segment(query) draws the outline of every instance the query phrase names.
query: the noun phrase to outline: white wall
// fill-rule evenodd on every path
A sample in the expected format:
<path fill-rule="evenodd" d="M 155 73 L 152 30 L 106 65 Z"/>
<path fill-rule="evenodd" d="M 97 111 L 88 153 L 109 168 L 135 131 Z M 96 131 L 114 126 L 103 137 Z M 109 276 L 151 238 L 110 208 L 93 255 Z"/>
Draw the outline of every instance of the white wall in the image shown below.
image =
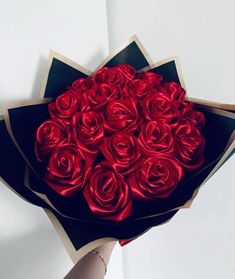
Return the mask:
<path fill-rule="evenodd" d="M 109 40 L 110 50 L 114 49 L 134 34 L 138 36 L 154 61 L 158 61 L 173 55 L 178 54 L 181 62 L 188 93 L 192 97 L 230 103 L 235 103 L 235 84 L 234 80 L 235 46 L 234 34 L 235 26 L 235 2 L 231 0 L 200 0 L 196 1 L 180 0 L 115 0 L 107 1 L 108 7 Z M 123 248 L 124 268 L 125 279 L 159 278 L 164 279 L 174 278 L 179 279 L 196 279 L 200 278 L 227 279 L 235 278 L 235 226 L 234 222 L 235 202 L 235 156 L 233 156 L 206 185 L 202 188 L 191 209 L 180 211 L 168 224 L 155 228 Z"/>
<path fill-rule="evenodd" d="M 85 1 L 79 0 L 72 0 L 68 1 L 58 0 L 42 0 L 38 1 L 22 0 L 23 1 L 10 0 L 6 1 L 2 0 L 0 11 L 0 74 L 0 102 L 31 97 L 36 97 L 40 88 L 42 76 L 47 64 L 47 57 L 51 48 L 74 60 L 78 63 L 92 69 L 96 67 L 107 54 L 108 50 L 107 45 L 107 34 L 106 5 L 105 0 L 98 1 L 94 0 Z"/>

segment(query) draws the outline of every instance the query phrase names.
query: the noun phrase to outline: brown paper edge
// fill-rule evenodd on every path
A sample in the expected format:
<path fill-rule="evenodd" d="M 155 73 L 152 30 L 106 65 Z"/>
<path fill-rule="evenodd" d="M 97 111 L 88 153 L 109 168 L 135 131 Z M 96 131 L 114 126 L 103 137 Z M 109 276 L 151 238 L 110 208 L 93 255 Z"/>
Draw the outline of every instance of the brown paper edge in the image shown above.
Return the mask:
<path fill-rule="evenodd" d="M 189 101 L 194 103 L 197 104 L 207 106 L 213 108 L 223 109 L 224 110 L 235 111 L 235 104 L 224 104 L 217 102 L 207 100 L 203 100 L 195 98 L 190 98 L 192 97 L 188 98 Z"/>

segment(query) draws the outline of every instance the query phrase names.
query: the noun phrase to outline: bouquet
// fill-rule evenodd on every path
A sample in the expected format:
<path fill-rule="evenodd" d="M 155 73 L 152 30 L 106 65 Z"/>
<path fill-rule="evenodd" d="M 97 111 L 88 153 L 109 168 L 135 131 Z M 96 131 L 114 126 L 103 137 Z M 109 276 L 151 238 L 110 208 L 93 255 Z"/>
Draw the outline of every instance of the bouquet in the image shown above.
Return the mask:
<path fill-rule="evenodd" d="M 153 64 L 137 38 L 133 38 L 126 44 L 103 61 L 96 71 L 92 73 L 66 58 L 54 52 L 50 55 L 48 71 L 45 77 L 40 99 L 11 105 L 4 108 L 4 114 L 0 122 L 0 174 L 4 183 L 21 197 L 33 204 L 44 208 L 62 239 L 74 263 L 95 247 L 113 239 L 119 240 L 122 246 L 150 228 L 167 222 L 182 208 L 189 207 L 196 196 L 199 189 L 206 181 L 231 155 L 234 149 L 234 106 L 187 98 L 178 58 L 171 58 L 157 64 Z"/>

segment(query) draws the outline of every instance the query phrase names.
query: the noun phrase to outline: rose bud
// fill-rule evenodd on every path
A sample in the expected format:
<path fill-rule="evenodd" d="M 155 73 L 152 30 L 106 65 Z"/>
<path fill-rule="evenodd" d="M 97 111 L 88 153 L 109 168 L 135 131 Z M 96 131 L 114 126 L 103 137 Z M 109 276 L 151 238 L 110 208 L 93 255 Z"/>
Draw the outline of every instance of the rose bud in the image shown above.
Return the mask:
<path fill-rule="evenodd" d="M 159 74 L 152 72 L 143 72 L 145 73 L 138 74 L 137 79 L 140 80 L 141 80 L 148 84 L 149 87 L 158 89 L 163 79 L 163 77 Z"/>
<path fill-rule="evenodd" d="M 169 100 L 174 101 L 184 101 L 186 96 L 186 91 L 182 88 L 180 84 L 176 82 L 165 82 L 160 91 L 164 92 L 169 99 Z"/>
<path fill-rule="evenodd" d="M 44 181 L 55 191 L 62 195 L 67 197 L 71 196 L 75 194 L 83 188 L 87 180 L 91 173 L 91 169 L 92 159 L 84 152 L 79 149 L 76 145 L 72 144 L 65 144 L 54 149 L 50 156 L 48 164 L 47 169 L 44 176 Z"/>
<path fill-rule="evenodd" d="M 174 158 L 159 154 L 159 156 L 145 158 L 140 164 L 136 171 L 130 174 L 128 178 L 128 182 L 131 188 L 134 198 L 139 199 L 146 200 L 163 199 L 168 197 L 174 190 L 183 176 L 183 171 L 181 165 Z"/>
<path fill-rule="evenodd" d="M 137 166 L 138 162 L 141 157 L 141 153 L 140 150 L 139 145 L 135 136 L 127 132 L 117 132 L 109 137 L 105 137 L 102 144 L 101 143 L 100 149 L 102 153 L 111 166 L 113 167 L 115 171 L 123 175 L 125 175 L 133 171 Z"/>
<path fill-rule="evenodd" d="M 97 149 L 103 138 L 104 134 L 102 122 L 102 118 L 100 116 L 97 112 L 89 111 L 91 112 L 87 112 L 81 113 L 79 112 L 75 113 L 71 121 L 72 132 L 72 136 L 74 140 L 79 148 L 88 152 L 97 153 Z"/>
<path fill-rule="evenodd" d="M 186 123 L 192 126 L 194 126 L 200 130 L 205 126 L 205 117 L 203 113 L 199 111 L 192 109 L 192 107 L 190 106 L 186 106 L 182 109 L 181 113 L 181 117 L 180 122 L 182 123 Z"/>
<path fill-rule="evenodd" d="M 89 90 L 85 92 L 83 96 L 86 101 L 92 109 L 92 110 L 99 111 L 105 109 L 105 108 L 110 100 L 114 100 L 117 99 L 118 95 L 118 90 L 117 92 L 116 86 L 107 84 L 95 84 L 97 85 L 93 87 Z"/>
<path fill-rule="evenodd" d="M 121 87 L 125 84 L 126 80 L 126 78 L 125 76 L 118 68 L 114 67 L 110 68 L 106 67 L 103 67 L 95 73 L 94 78 L 95 82 L 100 83 L 105 83 L 105 84 L 121 86 Z"/>
<path fill-rule="evenodd" d="M 60 118 L 64 120 L 66 124 L 70 124 L 71 117 L 78 111 L 85 111 L 89 108 L 83 101 L 82 95 L 80 95 L 76 94 L 76 91 L 72 90 L 68 90 L 57 98 L 55 102 L 49 104 L 48 107 L 50 115 L 53 118 Z"/>
<path fill-rule="evenodd" d="M 115 67 L 115 68 L 119 70 L 125 77 L 128 80 L 133 80 L 135 78 L 136 72 L 135 68 L 129 65 L 125 64 L 120 64 Z"/>
<path fill-rule="evenodd" d="M 94 87 L 95 85 L 95 81 L 93 79 L 89 78 L 80 78 L 76 80 L 72 83 L 72 87 L 70 87 L 78 93 L 81 93 L 86 91 Z"/>
<path fill-rule="evenodd" d="M 173 134 L 175 145 L 175 154 L 177 158 L 180 162 L 186 171 L 187 170 L 193 170 L 199 167 L 203 164 L 205 159 L 204 158 L 203 154 L 205 147 L 205 140 L 198 129 L 190 125 L 186 124 L 180 124 L 173 130 Z"/>
<path fill-rule="evenodd" d="M 136 79 L 131 83 L 130 87 L 130 91 L 133 96 L 138 99 L 142 99 L 149 94 L 153 93 L 152 92 L 152 91 L 148 84 L 145 80 L 137 79 Z"/>
<path fill-rule="evenodd" d="M 90 178 L 89 183 L 85 186 L 83 190 L 83 194 L 85 198 L 90 209 L 95 216 L 102 219 L 110 220 L 118 222 L 123 220 L 127 218 L 131 213 L 132 209 L 132 203 L 133 203 L 129 185 L 110 167 L 108 163 L 103 161 L 96 166 Z"/>
<path fill-rule="evenodd" d="M 136 103 L 135 99 L 130 97 L 122 100 L 116 100 L 110 101 L 104 113 L 103 112 L 104 124 L 104 129 L 107 134 L 115 133 L 115 132 L 123 130 L 133 132 L 136 130 L 139 124 L 139 119 L 137 107 L 137 103 Z"/>
<path fill-rule="evenodd" d="M 156 156 L 160 152 L 167 154 L 173 154 L 174 150 L 174 141 L 172 135 L 170 126 L 168 124 L 154 121 L 150 121 L 141 125 L 141 128 L 138 139 L 139 142 L 142 147 L 142 150 L 145 155 L 152 156 Z"/>
<path fill-rule="evenodd" d="M 165 94 L 161 93 L 153 93 L 155 94 L 147 95 L 142 102 L 142 113 L 145 119 L 148 120 L 152 120 L 154 121 L 167 123 L 173 127 L 177 125 L 179 116 L 176 103 L 169 100 Z"/>
<path fill-rule="evenodd" d="M 40 161 L 44 160 L 52 150 L 56 147 L 64 144 L 70 141 L 71 136 L 68 127 L 62 120 L 58 119 L 50 119 L 41 124 L 37 130 L 36 134 L 35 149 L 37 159 Z"/>

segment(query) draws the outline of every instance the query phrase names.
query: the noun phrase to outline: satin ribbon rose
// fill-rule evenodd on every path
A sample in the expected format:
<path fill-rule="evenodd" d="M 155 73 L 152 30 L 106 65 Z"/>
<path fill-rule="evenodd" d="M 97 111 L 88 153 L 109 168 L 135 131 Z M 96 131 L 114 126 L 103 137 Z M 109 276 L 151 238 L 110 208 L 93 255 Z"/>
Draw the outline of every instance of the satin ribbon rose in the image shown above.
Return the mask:
<path fill-rule="evenodd" d="M 168 197 L 174 190 L 183 176 L 183 171 L 181 166 L 179 162 L 172 157 L 161 154 L 155 157 L 148 157 L 142 160 L 139 166 L 135 172 L 131 173 L 128 178 L 128 182 L 131 188 L 134 198 L 144 200 L 148 200 L 163 199 Z"/>
<path fill-rule="evenodd" d="M 35 147 L 35 151 L 37 160 L 42 161 L 52 152 L 55 147 L 62 145 L 71 141 L 71 134 L 69 129 L 67 125 L 60 119 L 50 119 L 41 124 L 38 128 L 36 134 Z"/>
<path fill-rule="evenodd" d="M 101 219 L 110 220 L 118 222 L 124 220 L 130 215 L 132 211 L 133 201 L 128 183 L 119 175 L 113 170 L 107 162 L 103 161 L 96 166 L 90 178 L 89 183 L 85 186 L 83 190 L 83 194 L 90 209 L 94 215 Z"/>
<path fill-rule="evenodd" d="M 140 149 L 139 144 L 135 136 L 130 133 L 126 132 L 119 132 L 114 134 L 109 137 L 105 137 L 103 142 L 100 147 L 102 153 L 106 159 L 116 172 L 121 173 L 119 174 L 125 175 L 131 172 L 136 168 L 141 157 L 141 153 Z"/>
<path fill-rule="evenodd" d="M 54 149 L 50 156 L 46 171 L 44 176 L 44 180 L 53 190 L 62 195 L 68 197 L 73 195 L 82 190 L 88 179 L 91 173 L 91 168 L 93 159 L 90 158 L 89 155 L 84 152 L 75 145 L 73 144 L 64 144 L 66 145 L 59 146 Z"/>

